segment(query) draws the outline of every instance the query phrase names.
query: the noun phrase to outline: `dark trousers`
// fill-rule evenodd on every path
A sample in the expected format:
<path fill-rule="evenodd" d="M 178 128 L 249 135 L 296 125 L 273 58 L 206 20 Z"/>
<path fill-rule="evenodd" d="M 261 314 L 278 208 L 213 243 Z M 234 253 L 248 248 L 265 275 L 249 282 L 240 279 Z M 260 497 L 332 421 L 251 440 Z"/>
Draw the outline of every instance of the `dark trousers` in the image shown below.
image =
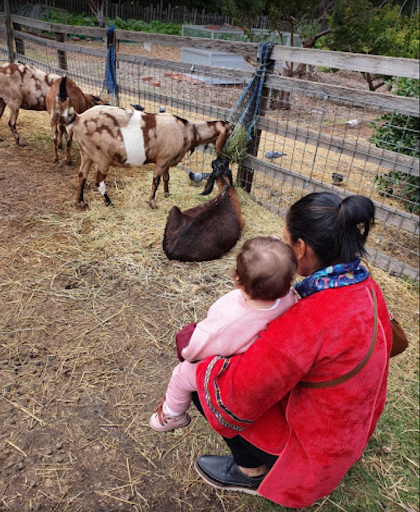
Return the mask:
<path fill-rule="evenodd" d="M 232 438 L 226 438 L 222 436 L 225 442 L 231 451 L 237 465 L 247 468 L 257 468 L 265 464 L 269 468 L 271 468 L 277 460 L 278 456 L 267 453 L 257 448 L 239 435 Z M 202 415 L 205 417 L 200 401 L 199 401 L 197 393 L 192 393 L 192 399 L 194 404 Z"/>

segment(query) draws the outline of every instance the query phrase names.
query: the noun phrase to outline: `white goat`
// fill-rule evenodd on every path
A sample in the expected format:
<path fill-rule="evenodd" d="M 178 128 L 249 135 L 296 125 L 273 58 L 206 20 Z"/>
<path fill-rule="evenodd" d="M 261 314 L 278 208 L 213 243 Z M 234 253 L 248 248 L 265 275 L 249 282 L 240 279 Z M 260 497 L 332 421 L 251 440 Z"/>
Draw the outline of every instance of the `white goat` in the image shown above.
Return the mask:
<path fill-rule="evenodd" d="M 13 63 L 0 66 L 0 118 L 2 117 L 6 104 L 9 108 L 9 119 L 8 124 L 15 138 L 16 142 L 19 146 L 26 146 L 20 140 L 16 127 L 16 123 L 20 108 L 27 110 L 46 111 L 45 99 L 52 84 L 60 75 L 49 74 L 26 64 L 19 64 Z"/>
<path fill-rule="evenodd" d="M 152 114 L 129 109 L 105 106 L 96 106 L 80 115 L 76 114 L 73 108 L 68 109 L 67 116 L 69 130 L 73 130 L 80 148 L 81 164 L 79 172 L 78 201 L 84 205 L 83 192 L 87 176 L 93 162 L 96 167 L 96 183 L 107 205 L 111 204 L 104 182 L 110 165 L 121 166 L 138 166 L 150 163 L 155 163 L 152 191 L 148 202 L 152 208 L 156 208 L 155 197 L 161 178 L 163 176 L 165 196 L 169 194 L 169 168 L 177 165 L 189 150 L 193 151 L 197 146 L 214 142 L 219 155 L 232 130 L 228 121 L 214 121 L 193 123 L 168 113 Z"/>

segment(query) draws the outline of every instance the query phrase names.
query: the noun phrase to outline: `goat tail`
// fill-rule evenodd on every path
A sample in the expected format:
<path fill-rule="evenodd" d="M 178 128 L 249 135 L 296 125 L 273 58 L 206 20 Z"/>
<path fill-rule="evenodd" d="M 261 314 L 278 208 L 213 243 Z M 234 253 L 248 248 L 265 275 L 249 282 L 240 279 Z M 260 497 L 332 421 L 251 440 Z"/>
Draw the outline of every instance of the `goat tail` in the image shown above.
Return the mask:
<path fill-rule="evenodd" d="M 68 99 L 67 87 L 66 86 L 67 79 L 67 75 L 64 75 L 60 83 L 58 98 L 62 103 Z"/>

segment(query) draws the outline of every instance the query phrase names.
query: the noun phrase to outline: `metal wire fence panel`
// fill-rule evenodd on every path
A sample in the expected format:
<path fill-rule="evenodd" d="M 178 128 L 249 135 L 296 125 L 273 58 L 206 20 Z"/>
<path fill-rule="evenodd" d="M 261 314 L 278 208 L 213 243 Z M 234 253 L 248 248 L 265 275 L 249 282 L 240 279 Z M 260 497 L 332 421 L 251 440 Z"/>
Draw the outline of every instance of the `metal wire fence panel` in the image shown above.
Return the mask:
<path fill-rule="evenodd" d="M 2 21 L 0 18 L 0 63 L 4 63 L 9 61 L 7 48 L 6 41 L 6 32 L 5 27 L 2 23 Z"/>
<path fill-rule="evenodd" d="M 238 180 L 256 201 L 280 215 L 284 214 L 293 202 L 312 191 L 332 191 L 343 197 L 353 194 L 363 194 L 375 201 L 377 222 L 369 239 L 369 254 L 373 263 L 398 275 L 419 280 L 419 108 L 416 100 L 319 83 L 280 77 L 270 77 L 263 90 L 259 116 L 252 132 L 248 156 L 233 170 L 238 172 Z M 228 118 L 253 75 L 248 71 L 182 63 L 180 48 L 166 49 L 161 59 L 151 58 L 147 45 L 119 40 L 116 71 L 120 106 L 141 105 L 147 112 L 158 112 L 161 106 L 169 112 L 194 121 Z M 107 97 L 105 79 L 107 54 L 103 40 L 84 41 L 71 39 L 65 42 L 27 32 L 14 30 L 17 59 L 49 72 L 67 74 L 86 91 Z M 199 172 L 209 172 L 215 154 L 213 149 L 200 148 L 191 156 L 186 156 L 178 167 Z M 0 57 L 7 59 L 5 32 L 0 18 Z"/>
<path fill-rule="evenodd" d="M 299 197 L 313 191 L 333 191 L 344 197 L 353 194 L 361 194 L 371 198 L 375 202 L 377 222 L 369 242 L 373 261 L 399 275 L 405 274 L 418 280 L 419 236 L 419 150 L 418 143 L 419 127 L 418 104 L 408 114 L 358 101 L 357 106 L 353 100 L 342 97 L 293 89 L 289 91 L 265 88 L 267 109 L 261 111 L 258 126 L 258 150 L 252 158 L 248 157 L 243 164 L 247 172 L 241 174 L 246 180 L 242 183 L 259 202 L 282 214 Z M 398 130 L 398 142 L 393 142 L 389 135 Z"/>

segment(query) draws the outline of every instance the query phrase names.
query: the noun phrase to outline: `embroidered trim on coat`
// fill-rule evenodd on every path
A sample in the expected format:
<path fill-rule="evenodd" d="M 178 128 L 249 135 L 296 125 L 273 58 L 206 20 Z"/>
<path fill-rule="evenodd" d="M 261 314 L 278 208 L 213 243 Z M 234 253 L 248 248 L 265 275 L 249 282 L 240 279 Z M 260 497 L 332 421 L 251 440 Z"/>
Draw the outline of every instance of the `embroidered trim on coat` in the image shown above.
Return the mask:
<path fill-rule="evenodd" d="M 250 424 L 254 422 L 250 420 L 245 420 L 238 417 L 225 406 L 221 398 L 220 389 L 217 383 L 217 377 L 223 373 L 229 364 L 230 360 L 230 357 L 215 356 L 207 368 L 206 371 L 204 384 L 206 400 L 207 405 L 214 414 L 220 424 L 228 428 L 238 431 L 243 431 L 246 427 L 240 427 L 227 422 L 221 415 L 213 405 L 211 401 L 211 397 L 209 391 L 209 384 L 210 376 L 214 367 L 218 360 L 224 359 L 223 365 L 214 380 L 216 401 L 220 408 L 226 412 L 234 421 Z"/>

